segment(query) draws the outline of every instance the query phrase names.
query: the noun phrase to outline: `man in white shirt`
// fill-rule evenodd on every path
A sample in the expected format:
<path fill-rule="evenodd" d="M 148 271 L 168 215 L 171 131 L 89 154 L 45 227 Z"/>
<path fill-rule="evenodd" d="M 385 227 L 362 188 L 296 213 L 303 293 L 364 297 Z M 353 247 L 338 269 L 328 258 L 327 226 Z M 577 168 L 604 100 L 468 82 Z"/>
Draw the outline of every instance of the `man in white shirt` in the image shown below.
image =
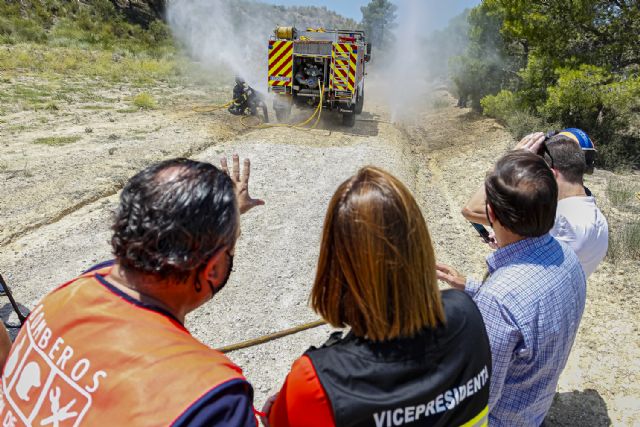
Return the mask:
<path fill-rule="evenodd" d="M 552 170 L 558 185 L 558 201 L 555 224 L 549 234 L 568 244 L 576 253 L 587 277 L 593 273 L 606 254 L 608 247 L 608 223 L 597 206 L 594 198 L 583 185 L 583 177 L 587 167 L 584 152 L 578 139 L 580 135 L 572 137 L 573 133 L 564 131 L 549 138 L 540 132 L 528 135 L 521 140 L 515 148 L 528 150 L 543 156 Z M 487 221 L 484 209 L 485 201 L 484 187 L 481 187 L 472 197 L 462 211 L 463 216 L 470 221 L 487 225 Z"/>

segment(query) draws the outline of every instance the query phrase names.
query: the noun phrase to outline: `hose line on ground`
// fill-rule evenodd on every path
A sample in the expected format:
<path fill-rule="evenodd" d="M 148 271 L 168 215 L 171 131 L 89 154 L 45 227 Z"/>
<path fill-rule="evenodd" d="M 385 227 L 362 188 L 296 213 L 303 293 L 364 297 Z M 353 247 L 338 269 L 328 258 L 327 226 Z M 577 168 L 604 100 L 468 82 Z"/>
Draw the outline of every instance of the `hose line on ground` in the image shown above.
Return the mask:
<path fill-rule="evenodd" d="M 216 111 L 222 109 L 227 108 L 233 104 L 234 100 L 232 100 L 224 104 L 220 104 L 206 105 L 193 107 L 193 111 L 203 113 Z"/>
<path fill-rule="evenodd" d="M 312 321 L 298 326 L 262 336 L 257 338 L 244 341 L 216 349 L 223 353 L 227 353 L 255 346 L 283 337 L 290 335 L 309 329 L 321 326 L 327 323 L 323 320 Z"/>
<path fill-rule="evenodd" d="M 240 121 L 245 127 L 252 128 L 259 128 L 282 127 L 294 128 L 306 130 L 315 129 L 317 126 L 320 120 L 322 112 L 322 107 L 324 99 L 324 85 L 320 78 L 318 79 L 319 87 L 319 100 L 318 104 L 310 117 L 299 123 L 292 124 L 284 123 L 267 123 L 249 124 L 245 121 L 249 118 L 254 116 L 245 116 L 241 117 Z M 222 109 L 227 108 L 234 103 L 234 99 L 224 104 L 199 106 L 193 107 L 193 111 L 203 113 L 216 111 Z M 308 124 L 315 118 L 315 120 L 312 126 L 308 128 L 303 128 Z"/>
<path fill-rule="evenodd" d="M 322 107 L 324 99 L 324 85 L 319 78 L 318 80 L 319 84 L 319 100 L 318 104 L 313 112 L 310 117 L 303 121 L 298 123 L 293 124 L 283 123 L 262 123 L 253 125 L 246 123 L 246 119 L 251 116 L 246 116 L 242 117 L 240 121 L 244 126 L 249 127 L 260 128 L 283 127 L 299 129 L 306 130 L 314 129 L 319 122 L 321 115 L 322 111 Z M 311 122 L 315 117 L 316 119 L 312 126 L 308 128 L 303 127 Z"/>

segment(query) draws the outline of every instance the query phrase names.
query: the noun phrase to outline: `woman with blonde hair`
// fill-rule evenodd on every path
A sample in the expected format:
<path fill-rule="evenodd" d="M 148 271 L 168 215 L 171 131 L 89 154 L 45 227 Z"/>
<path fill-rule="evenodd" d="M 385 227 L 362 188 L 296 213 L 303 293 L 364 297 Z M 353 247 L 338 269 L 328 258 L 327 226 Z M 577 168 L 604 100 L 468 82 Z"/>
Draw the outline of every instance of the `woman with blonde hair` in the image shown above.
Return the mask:
<path fill-rule="evenodd" d="M 325 220 L 315 282 L 311 294 L 311 305 L 331 326 L 351 329 L 345 337 L 335 334 L 320 348 L 311 348 L 294 363 L 280 392 L 265 405 L 266 416 L 262 421 L 271 427 L 414 426 L 486 425 L 491 363 L 489 344 L 481 315 L 472 300 L 462 292 L 452 289 L 441 292 L 437 284 L 434 253 L 428 229 L 415 199 L 401 182 L 383 170 L 373 167 L 365 167 L 339 186 L 330 202 Z"/>

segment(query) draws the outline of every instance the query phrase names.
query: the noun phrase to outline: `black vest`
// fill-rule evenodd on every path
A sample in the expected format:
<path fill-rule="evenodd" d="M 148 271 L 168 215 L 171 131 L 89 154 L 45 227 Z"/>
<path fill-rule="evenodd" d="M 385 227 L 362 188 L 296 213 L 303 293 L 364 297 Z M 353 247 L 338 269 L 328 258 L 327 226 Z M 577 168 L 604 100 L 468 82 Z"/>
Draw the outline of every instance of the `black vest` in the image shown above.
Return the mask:
<path fill-rule="evenodd" d="M 320 348 L 310 348 L 306 353 L 311 360 L 332 407 L 336 427 L 393 427 L 403 425 L 412 426 L 454 426 L 466 423 L 483 413 L 488 404 L 491 367 L 490 346 L 481 315 L 472 299 L 461 291 L 447 290 L 441 293 L 446 315 L 446 326 L 425 330 L 413 337 L 377 343 L 355 337 L 352 333 L 341 339 L 340 333 L 335 334 Z"/>

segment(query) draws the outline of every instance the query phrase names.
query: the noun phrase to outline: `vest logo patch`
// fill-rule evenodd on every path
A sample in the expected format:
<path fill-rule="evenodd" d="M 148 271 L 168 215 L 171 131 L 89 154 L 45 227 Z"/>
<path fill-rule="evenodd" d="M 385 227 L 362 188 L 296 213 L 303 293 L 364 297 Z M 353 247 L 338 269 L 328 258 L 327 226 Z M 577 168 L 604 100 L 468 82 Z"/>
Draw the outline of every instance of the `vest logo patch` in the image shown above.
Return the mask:
<path fill-rule="evenodd" d="M 98 389 L 100 379 L 104 379 L 108 375 L 102 370 L 88 376 L 91 364 L 87 358 L 73 358 L 74 351 L 72 347 L 66 345 L 62 337 L 54 337 L 51 329 L 47 326 L 42 304 L 33 311 L 24 325 L 13 348 L 5 366 L 2 378 L 2 392 L 0 392 L 0 426 L 11 427 L 20 425 L 29 426 L 73 427 L 79 425 L 92 404 L 92 393 Z M 91 378 L 87 385 L 87 377 Z"/>
<path fill-rule="evenodd" d="M 479 373 L 461 385 L 446 391 L 436 396 L 433 400 L 414 406 L 406 406 L 382 411 L 374 413 L 374 420 L 376 427 L 395 427 L 416 422 L 423 418 L 438 414 L 448 410 L 452 410 L 467 398 L 477 393 L 488 384 L 489 376 L 487 365 Z M 477 424 L 470 424 L 474 426 Z"/>

